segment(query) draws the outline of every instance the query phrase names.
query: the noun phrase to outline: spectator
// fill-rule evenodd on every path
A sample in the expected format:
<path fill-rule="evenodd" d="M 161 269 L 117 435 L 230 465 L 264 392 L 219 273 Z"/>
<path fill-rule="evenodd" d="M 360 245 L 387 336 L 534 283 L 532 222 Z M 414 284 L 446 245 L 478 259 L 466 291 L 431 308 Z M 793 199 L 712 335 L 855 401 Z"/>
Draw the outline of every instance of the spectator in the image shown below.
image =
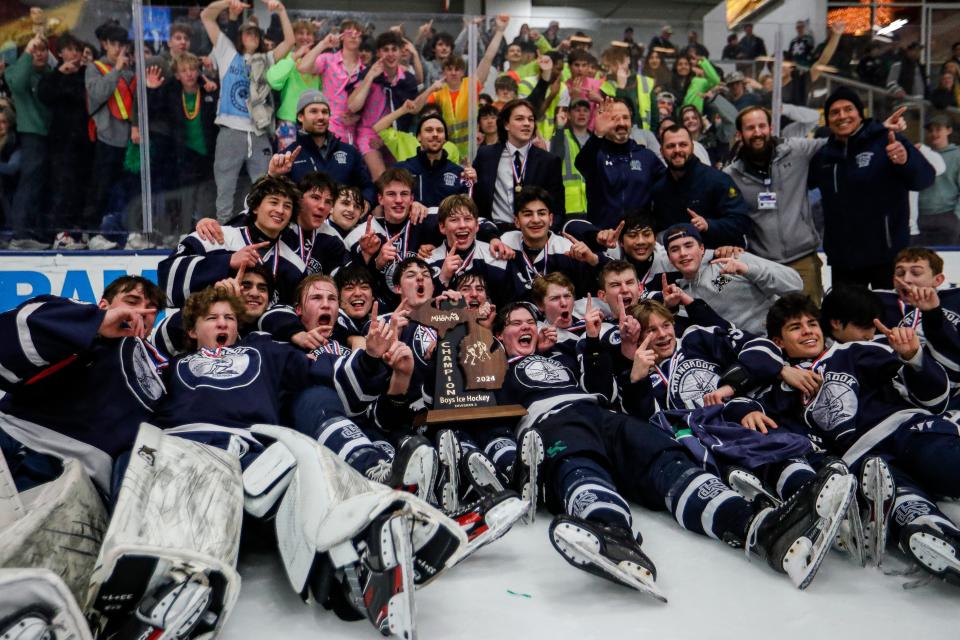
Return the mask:
<path fill-rule="evenodd" d="M 602 57 L 604 66 L 608 71 L 607 78 L 601 87 L 601 91 L 606 95 L 628 99 L 631 106 L 632 118 L 637 127 L 648 130 L 653 129 L 654 124 L 655 112 L 653 108 L 655 80 L 649 76 L 631 72 L 630 58 L 624 48 L 612 47 L 605 50 Z"/>
<path fill-rule="evenodd" d="M 469 128 L 469 82 L 473 80 L 479 90 L 485 83 L 509 21 L 506 15 L 496 17 L 494 34 L 477 66 L 477 77 L 473 79 L 466 77 L 466 62 L 460 56 L 451 56 L 443 64 L 444 85 L 430 96 L 429 101 L 440 105 L 444 121 L 447 125 L 449 140 L 457 146 L 461 158 L 466 158 L 468 149 L 467 139 Z"/>
<path fill-rule="evenodd" d="M 428 115 L 435 115 L 442 120 L 439 108 L 435 105 L 431 105 L 422 109 L 418 109 L 418 103 L 424 102 L 431 89 L 427 89 L 416 101 L 406 101 L 398 109 L 382 118 L 372 127 L 379 135 L 384 145 L 398 163 L 416 157 L 420 143 L 414 134 L 402 131 L 392 125 L 395 120 L 401 116 L 411 114 L 415 115 L 419 111 L 419 117 L 421 121 Z M 450 162 L 459 163 L 460 159 L 458 148 L 445 138 L 442 148 L 446 153 L 446 157 Z"/>
<path fill-rule="evenodd" d="M 563 182 L 565 197 L 565 208 L 567 216 L 584 216 L 587 210 L 586 184 L 575 163 L 581 149 L 591 136 L 588 128 L 590 113 L 589 101 L 581 100 L 574 103 L 567 109 L 558 110 L 556 121 L 557 128 L 550 142 L 549 151 L 562 159 Z"/>
<path fill-rule="evenodd" d="M 396 167 L 408 170 L 416 180 L 413 189 L 414 200 L 428 207 L 436 207 L 449 195 L 468 193 L 468 185 L 475 181 L 475 171 L 471 168 L 463 169 L 448 158 L 444 146 L 446 142 L 446 125 L 438 113 L 434 112 L 421 117 L 417 126 L 417 137 L 420 147 L 415 156 L 396 164 Z"/>
<path fill-rule="evenodd" d="M 191 50 L 193 31 L 191 24 L 183 22 L 175 22 L 170 25 L 169 32 L 169 37 L 165 46 L 156 55 L 146 57 L 146 67 L 160 66 L 162 78 L 173 78 L 172 63 L 174 57 Z"/>
<path fill-rule="evenodd" d="M 653 209 L 658 232 L 674 224 L 692 222 L 708 248 L 729 245 L 744 246 L 744 237 L 752 227 L 746 203 L 732 179 L 722 172 L 700 162 L 693 154 L 693 142 L 688 131 L 680 125 L 673 125 L 663 130 L 661 150 L 668 169 L 653 187 Z"/>
<path fill-rule="evenodd" d="M 820 188 L 824 218 L 823 244 L 831 268 L 833 283 L 852 282 L 888 290 L 892 285 L 893 259 L 897 252 L 907 246 L 909 239 L 909 215 L 908 192 L 923 190 L 934 183 L 934 171 L 909 141 L 890 132 L 878 122 L 864 119 L 862 102 L 857 94 L 849 88 L 839 87 L 827 99 L 824 110 L 830 133 L 828 141 L 811 160 L 810 186 Z"/>
<path fill-rule="evenodd" d="M 945 70 L 940 73 L 938 84 L 930 92 L 930 99 L 936 109 L 945 109 L 949 107 L 955 108 L 958 107 L 957 96 L 957 78 L 951 69 L 945 66 Z"/>
<path fill-rule="evenodd" d="M 746 237 L 751 252 L 763 258 L 787 265 L 797 271 L 804 283 L 804 293 L 819 304 L 823 296 L 821 273 L 822 264 L 817 252 L 821 240 L 814 223 L 807 189 L 809 161 L 825 143 L 824 139 L 812 140 L 796 137 L 779 140 L 772 137 L 770 111 L 756 105 L 740 112 L 736 124 L 742 144 L 733 162 L 724 169 L 737 185 L 746 201 L 753 224 Z"/>
<path fill-rule="evenodd" d="M 54 249 L 80 249 L 85 247 L 81 234 L 71 234 L 82 229 L 84 202 L 83 195 L 90 176 L 89 159 L 94 151 L 89 137 L 84 64 L 82 60 L 82 43 L 68 33 L 57 39 L 61 61 L 58 67 L 42 77 L 38 89 L 38 96 L 51 112 L 49 132 L 49 158 L 50 174 L 57 177 L 56 188 L 50 188 L 52 220 L 59 233 L 54 241 Z"/>
<path fill-rule="evenodd" d="M 927 144 L 942 157 L 946 165 L 945 172 L 937 176 L 932 186 L 919 193 L 919 215 L 918 222 L 920 233 L 914 244 L 921 246 L 955 245 L 960 244 L 960 149 L 949 141 L 954 129 L 948 116 L 936 115 L 925 124 Z"/>
<path fill-rule="evenodd" d="M 672 86 L 672 75 L 670 71 L 663 62 L 663 58 L 659 52 L 651 50 L 647 53 L 642 70 L 643 74 L 654 79 L 655 88 L 668 89 Z"/>
<path fill-rule="evenodd" d="M 95 131 L 95 144 L 89 187 L 86 193 L 82 229 L 93 231 L 101 228 L 111 187 L 121 182 L 128 142 L 139 143 L 139 133 L 135 126 L 133 74 L 127 31 L 118 25 L 106 24 L 99 29 L 98 37 L 104 45 L 105 55 L 85 68 L 85 82 L 88 108 Z M 98 233 L 89 239 L 88 248 L 95 250 L 113 249 L 117 244 Z"/>
<path fill-rule="evenodd" d="M 726 75 L 725 83 L 727 90 L 727 98 L 739 112 L 748 107 L 755 106 L 759 106 L 762 102 L 761 97 L 756 93 L 747 89 L 747 84 L 748 80 L 742 72 L 734 71 Z"/>
<path fill-rule="evenodd" d="M 221 224 L 232 218 L 235 206 L 234 200 L 238 177 L 244 165 L 252 182 L 266 174 L 272 151 L 270 136 L 275 130 L 273 105 L 265 74 L 268 68 L 287 55 L 294 43 L 294 32 L 285 8 L 278 0 L 270 0 L 268 7 L 280 16 L 284 38 L 273 51 L 266 51 L 263 34 L 258 25 L 250 20 L 241 25 L 237 42 L 233 42 L 221 31 L 216 17 L 236 0 L 215 0 L 201 12 L 201 20 L 214 46 L 211 56 L 215 62 L 220 76 L 220 97 L 216 122 L 220 126 L 214 158 L 214 172 L 217 188 L 217 217 Z"/>
<path fill-rule="evenodd" d="M 21 163 L 21 155 L 16 134 L 16 124 L 14 112 L 6 107 L 0 107 L 0 214 L 4 223 L 11 219 L 11 209 L 12 199 L 18 181 Z"/>
<path fill-rule="evenodd" d="M 721 168 L 730 147 L 719 139 L 717 127 L 713 126 L 694 105 L 686 105 L 680 109 L 679 118 L 682 125 L 686 128 L 695 144 L 699 143 L 707 152 L 711 165 Z"/>
<path fill-rule="evenodd" d="M 692 51 L 698 57 L 705 58 L 709 58 L 709 50 L 704 45 L 699 42 L 697 31 L 693 30 L 688 32 L 688 41 L 687 45 L 684 49 L 684 53 L 688 53 Z"/>
<path fill-rule="evenodd" d="M 551 47 L 556 48 L 558 47 L 560 42 L 559 31 L 559 24 L 557 20 L 553 20 L 548 24 L 548 28 L 544 31 L 543 36 L 547 41 Z M 632 37 L 632 30 L 631 35 Z"/>
<path fill-rule="evenodd" d="M 693 298 L 704 302 L 740 330 L 760 334 L 764 331 L 767 311 L 779 297 L 802 289 L 802 280 L 794 270 L 741 250 L 732 253 L 737 257 L 716 257 L 716 251 L 705 249 L 702 235 L 691 223 L 671 225 L 664 233 L 664 245 L 671 264 L 680 272 L 681 278 L 675 283 Z"/>
<path fill-rule="evenodd" d="M 760 37 L 753 34 L 753 23 L 744 23 L 744 34 L 739 43 L 739 53 L 738 58 L 742 59 L 753 60 L 759 57 L 768 55 L 764 40 Z"/>
<path fill-rule="evenodd" d="M 725 60 L 734 60 L 739 58 L 740 52 L 740 47 L 738 41 L 738 37 L 736 33 L 730 33 L 727 37 L 726 44 L 722 51 L 721 58 Z"/>
<path fill-rule="evenodd" d="M 683 105 L 691 104 L 695 106 L 702 112 L 704 104 L 704 95 L 712 88 L 721 82 L 721 78 L 711 63 L 705 58 L 697 58 L 693 56 L 679 56 L 674 64 L 671 91 Z"/>
<path fill-rule="evenodd" d="M 517 100 L 507 104 L 498 116 L 499 143 L 479 148 L 473 165 L 477 174 L 477 181 L 473 193 L 480 216 L 495 223 L 503 232 L 514 227 L 514 198 L 523 187 L 536 186 L 545 189 L 549 194 L 550 200 L 547 204 L 559 225 L 565 212 L 564 197 L 560 159 L 532 144 L 536 131 L 533 105 L 524 100 Z"/>
<path fill-rule="evenodd" d="M 398 109 L 405 101 L 417 98 L 419 83 L 414 73 L 399 64 L 401 51 L 409 44 L 394 31 L 386 31 L 376 38 L 377 61 L 361 72 L 357 82 L 349 86 L 348 109 L 361 117 L 357 127 L 357 140 L 355 144 L 364 158 L 372 177 L 376 179 L 385 168 L 384 161 L 379 149 L 380 138 L 372 126 L 385 115 Z M 405 114 L 397 122 L 397 126 L 408 131 L 413 123 L 413 117 Z M 415 50 L 411 43 L 410 50 Z"/>
<path fill-rule="evenodd" d="M 287 159 L 278 167 L 275 162 L 271 162 L 270 175 L 289 172 L 292 179 L 298 182 L 308 173 L 318 171 L 326 173 L 338 184 L 356 187 L 361 190 L 367 203 L 375 204 L 373 185 L 368 170 L 357 149 L 336 137 L 330 130 L 332 111 L 324 95 L 317 90 L 307 90 L 301 94 L 297 107 L 297 117 L 300 128 L 296 142 L 286 148 L 281 156 Z"/>
<path fill-rule="evenodd" d="M 360 58 L 359 50 L 363 29 L 358 21 L 351 19 L 344 19 L 339 26 L 339 33 L 331 32 L 304 55 L 297 64 L 297 70 L 301 73 L 312 74 L 320 77 L 320 85 L 328 102 L 331 114 L 329 128 L 332 134 L 347 144 L 354 144 L 357 139 L 357 123 L 359 118 L 348 109 L 349 92 L 348 87 L 358 79 L 360 74 L 366 67 Z M 339 50 L 333 50 L 337 45 L 341 45 Z"/>
<path fill-rule="evenodd" d="M 175 246 L 182 235 L 190 233 L 194 227 L 194 220 L 216 216 L 214 174 L 214 154 L 219 130 L 215 123 L 217 116 L 217 93 L 208 91 L 201 82 L 201 61 L 197 56 L 188 52 L 176 55 L 170 67 L 174 77 L 168 81 L 159 76 L 160 67 L 152 67 L 147 71 L 148 103 L 151 115 L 162 114 L 171 121 L 171 161 L 176 170 L 175 189 L 169 194 L 167 215 L 159 217 L 156 227 L 162 238 L 164 246 Z"/>
<path fill-rule="evenodd" d="M 495 108 L 500 109 L 507 103 L 518 98 L 518 82 L 510 75 L 505 74 L 496 78 L 494 85 L 496 100 L 492 103 Z"/>
<path fill-rule="evenodd" d="M 661 29 L 659 35 L 653 37 L 648 48 L 651 53 L 655 48 L 660 49 L 659 53 L 666 56 L 671 56 L 677 54 L 677 47 L 671 42 L 670 38 L 673 33 L 671 25 L 664 25 Z"/>
<path fill-rule="evenodd" d="M 588 219 L 597 227 L 603 229 L 616 227 L 629 211 L 635 209 L 642 210 L 649 206 L 653 185 L 662 178 L 665 172 L 663 165 L 653 152 L 629 138 L 632 126 L 630 106 L 623 98 L 607 99 L 598 115 L 594 135 L 585 143 L 577 156 L 576 165 L 586 183 Z"/>
<path fill-rule="evenodd" d="M 906 97 L 921 98 L 925 97 L 927 86 L 926 68 L 920 61 L 923 49 L 923 45 L 918 42 L 912 42 L 901 54 L 897 60 L 892 64 L 887 74 L 886 88 L 898 99 L 902 99 Z"/>
<path fill-rule="evenodd" d="M 886 84 L 886 75 L 887 70 L 881 55 L 884 45 L 882 42 L 875 40 L 870 42 L 865 53 L 858 63 L 856 72 L 858 77 L 863 81 L 875 86 L 882 87 Z"/>
<path fill-rule="evenodd" d="M 798 20 L 795 27 L 797 35 L 790 42 L 788 46 L 787 57 L 790 60 L 801 66 L 808 67 L 813 63 L 814 59 L 815 42 L 812 36 L 806 32 L 807 24 L 805 20 Z"/>
<path fill-rule="evenodd" d="M 452 55 L 454 46 L 454 40 L 453 36 L 447 33 L 439 33 L 427 42 L 431 45 L 423 50 L 424 68 L 424 82 L 425 86 L 429 86 L 439 80 L 443 80 L 442 64 Z M 428 56 L 428 52 L 433 54 Z"/>
<path fill-rule="evenodd" d="M 478 137 L 480 137 L 479 146 L 494 145 L 499 141 L 497 125 L 499 110 L 492 105 L 480 106 L 478 109 Z"/>
<path fill-rule="evenodd" d="M 295 41 L 293 50 L 285 57 L 279 60 L 266 71 L 266 79 L 273 90 L 280 92 L 280 104 L 277 110 L 277 148 L 284 148 L 296 140 L 296 105 L 301 93 L 308 89 L 320 89 L 320 78 L 313 74 L 300 72 L 297 68 L 298 63 L 315 44 L 314 24 L 307 20 L 297 20 L 292 23 Z"/>
<path fill-rule="evenodd" d="M 588 51 L 574 51 L 568 56 L 567 60 L 572 77 L 566 82 L 571 101 L 588 100 L 591 104 L 591 128 L 596 114 L 597 105 L 603 101 L 604 97 L 600 90 L 602 84 L 595 76 L 590 66 L 595 65 L 595 59 Z"/>
<path fill-rule="evenodd" d="M 12 216 L 7 222 L 14 229 L 10 248 L 34 250 L 50 247 L 48 242 L 39 240 L 38 229 L 46 231 L 48 199 L 45 187 L 48 170 L 48 134 L 50 122 L 50 110 L 40 99 L 38 90 L 41 79 L 51 71 L 48 61 L 49 50 L 46 40 L 36 35 L 27 45 L 23 53 L 5 73 L 17 112 L 16 124 L 21 156 L 21 172 L 12 203 Z"/>

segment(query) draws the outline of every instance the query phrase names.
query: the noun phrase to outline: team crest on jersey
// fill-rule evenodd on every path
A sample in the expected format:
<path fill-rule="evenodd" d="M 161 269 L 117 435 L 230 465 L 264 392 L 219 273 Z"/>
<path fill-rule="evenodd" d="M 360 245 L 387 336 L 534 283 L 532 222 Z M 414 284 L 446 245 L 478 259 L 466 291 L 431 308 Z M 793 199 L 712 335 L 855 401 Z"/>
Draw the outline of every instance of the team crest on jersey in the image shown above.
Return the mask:
<path fill-rule="evenodd" d="M 855 157 L 858 168 L 865 168 L 869 166 L 871 162 L 874 152 L 862 152 Z"/>
<path fill-rule="evenodd" d="M 261 356 L 257 350 L 248 347 L 220 348 L 217 353 L 204 350 L 181 359 L 177 364 L 177 374 L 188 388 L 207 387 L 226 390 L 244 387 L 256 380 L 259 375 L 261 367 Z"/>
<path fill-rule="evenodd" d="M 517 379 L 525 386 L 532 388 L 550 388 L 574 383 L 573 375 L 567 367 L 549 358 L 534 355 L 526 358 L 518 364 L 515 370 Z"/>
<path fill-rule="evenodd" d="M 716 371 L 716 366 L 711 363 L 701 359 L 692 359 L 683 361 L 676 365 L 670 376 L 670 393 L 679 396 L 685 405 L 692 404 L 702 407 L 702 400 L 704 395 L 716 390 L 720 377 Z"/>
<path fill-rule="evenodd" d="M 143 342 L 138 339 L 132 338 L 124 341 L 121 354 L 121 364 L 128 387 L 147 408 L 151 408 L 165 393 L 165 388 L 157 372 L 155 363 Z"/>
<path fill-rule="evenodd" d="M 344 151 L 336 151 L 333 155 L 334 159 L 338 164 L 345 165 L 347 164 L 347 153 Z"/>
<path fill-rule="evenodd" d="M 455 174 L 448 172 L 443 173 L 443 181 L 445 186 L 450 187 L 454 187 L 458 178 Z"/>
<path fill-rule="evenodd" d="M 307 275 L 319 274 L 323 274 L 322 266 L 319 260 L 316 259 L 311 256 L 307 263 L 307 270 L 306 268 Z"/>
<path fill-rule="evenodd" d="M 417 325 L 413 338 L 413 349 L 422 362 L 427 362 L 426 354 L 429 350 L 431 345 L 437 340 L 437 333 L 435 329 L 422 325 Z"/>
<path fill-rule="evenodd" d="M 807 410 L 808 414 L 817 426 L 824 431 L 833 431 L 846 422 L 855 417 L 858 410 L 857 382 L 853 375 L 827 371 L 824 375 L 824 382 L 816 396 Z"/>
<path fill-rule="evenodd" d="M 631 160 L 630 167 L 631 171 L 642 171 L 642 164 L 640 160 L 639 160 L 633 159 L 635 160 Z"/>

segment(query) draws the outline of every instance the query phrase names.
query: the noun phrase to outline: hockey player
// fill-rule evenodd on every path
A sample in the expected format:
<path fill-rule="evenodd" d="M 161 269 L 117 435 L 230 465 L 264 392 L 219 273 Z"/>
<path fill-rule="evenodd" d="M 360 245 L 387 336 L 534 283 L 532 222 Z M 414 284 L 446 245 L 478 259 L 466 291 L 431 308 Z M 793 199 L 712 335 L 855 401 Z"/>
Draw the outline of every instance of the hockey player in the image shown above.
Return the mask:
<path fill-rule="evenodd" d="M 536 278 L 531 288 L 531 299 L 545 319 L 538 322 L 541 349 L 556 349 L 576 359 L 578 342 L 582 339 L 585 326 L 582 320 L 576 317 L 574 309 L 575 295 L 575 286 L 562 272 L 553 272 Z"/>
<path fill-rule="evenodd" d="M 497 303 L 502 304 L 508 300 L 512 290 L 507 261 L 496 256 L 503 255 L 513 259 L 514 252 L 504 246 L 499 239 L 494 239 L 490 244 L 477 239 L 479 217 L 475 203 L 467 195 L 452 195 L 441 201 L 437 214 L 440 232 L 446 240 L 431 252 L 427 260 L 434 273 L 434 286 L 438 292 L 450 287 L 453 279 L 465 273 L 478 273 L 490 284 Z"/>
<path fill-rule="evenodd" d="M 396 306 L 397 299 L 392 287 L 393 274 L 399 263 L 407 257 L 418 255 L 420 248 L 429 245 L 431 249 L 437 245 L 440 237 L 435 216 L 426 214 L 422 206 L 414 202 L 412 193 L 414 177 L 404 169 L 392 168 L 383 172 L 376 182 L 379 204 L 384 216 L 378 219 L 371 214 L 364 226 L 357 226 L 347 237 L 345 242 L 355 261 L 369 266 L 376 276 L 375 294 L 385 307 Z"/>
<path fill-rule="evenodd" d="M 249 211 L 241 227 L 226 226 L 222 228 L 223 244 L 204 239 L 202 232 L 195 232 L 184 238 L 174 253 L 162 261 L 158 267 L 158 280 L 173 305 L 182 306 L 190 294 L 212 285 L 238 271 L 241 265 L 250 266 L 260 263 L 268 264 L 277 286 L 272 303 L 292 301 L 294 291 L 306 268 L 303 258 L 290 248 L 280 238 L 297 214 L 301 195 L 293 183 L 286 178 L 266 176 L 256 181 L 247 197 Z"/>
<path fill-rule="evenodd" d="M 322 382 L 335 385 L 339 392 L 357 398 L 371 385 L 382 384 L 387 372 L 381 360 L 396 344 L 392 326 L 373 323 L 366 349 L 341 362 L 310 361 L 304 353 L 256 333 L 238 341 L 237 318 L 243 307 L 225 288 L 210 288 L 191 296 L 183 307 L 184 321 L 197 350 L 172 362 L 166 381 L 169 394 L 155 421 L 167 429 L 162 432 L 147 424 L 140 431 L 94 577 L 90 603 L 92 620 L 103 635 L 138 636 L 208 637 L 220 630 L 237 595 L 238 583 L 234 567 L 244 499 L 239 489 L 241 467 L 247 504 L 254 516 L 268 513 L 285 490 L 277 521 L 279 547 L 294 589 L 324 602 L 336 591 L 342 605 L 362 611 L 383 634 L 412 634 L 412 588 L 437 576 L 465 542 L 456 525 L 414 497 L 370 484 L 320 447 L 314 438 L 277 427 L 281 395 Z M 167 527 L 145 528 L 142 523 L 157 513 L 169 518 Z M 176 504 L 154 502 L 179 488 Z M 191 530 L 188 536 L 176 533 L 186 525 Z M 415 556 L 418 567 L 416 577 L 411 566 Z"/>
<path fill-rule="evenodd" d="M 139 276 L 124 276 L 110 283 L 96 306 L 54 296 L 39 296 L 0 316 L 1 333 L 7 337 L 0 346 L 0 388 L 7 393 L 0 400 L 0 447 L 10 466 L 16 486 L 21 491 L 59 477 L 64 459 L 77 458 L 102 494 L 110 496 L 113 459 L 131 447 L 140 421 L 148 419 L 164 392 L 157 370 L 167 362 L 144 338 L 153 325 L 157 313 L 164 308 L 164 293 L 153 283 Z"/>
<path fill-rule="evenodd" d="M 510 359 L 505 382 L 497 397 L 500 403 L 521 403 L 529 412 L 517 425 L 518 434 L 533 426 L 542 432 L 547 452 L 544 471 L 548 507 L 558 515 L 549 528 L 553 545 L 572 565 L 663 599 L 655 584 L 656 568 L 640 548 L 639 536 L 634 536 L 628 498 L 654 509 L 669 508 L 682 526 L 762 555 L 775 570 L 788 573 L 796 586 L 806 588 L 831 544 L 854 491 L 853 479 L 827 468 L 780 507 L 754 511 L 748 503 L 711 474 L 702 471 L 673 438 L 632 418 L 603 408 L 606 403 L 615 400 L 615 386 L 609 367 L 609 358 L 599 344 L 601 313 L 590 308 L 586 316 L 588 344 L 580 365 L 561 354 L 539 355 L 537 322 L 526 306 L 512 303 L 499 313 L 495 331 Z"/>
<path fill-rule="evenodd" d="M 868 549 L 879 559 L 885 546 L 887 525 L 902 551 L 921 567 L 936 576 L 960 583 L 960 529 L 939 511 L 931 496 L 957 497 L 960 492 L 960 441 L 955 424 L 935 415 L 946 406 L 948 385 L 943 369 L 923 350 L 913 329 L 906 327 L 888 329 L 877 320 L 876 324 L 890 346 L 877 341 L 838 343 L 825 350 L 816 307 L 803 295 L 790 295 L 775 303 L 768 314 L 768 334 L 790 361 L 811 368 L 823 381 L 815 394 L 807 395 L 775 385 L 756 399 L 752 412 L 749 403 L 739 404 L 741 414 L 763 412 L 766 427 L 778 426 L 800 431 L 837 456 L 861 477 L 861 490 L 869 511 L 865 520 Z"/>
<path fill-rule="evenodd" d="M 515 298 L 529 299 L 533 279 L 554 271 L 561 271 L 575 282 L 578 292 L 585 293 L 593 289 L 595 278 L 593 269 L 606 261 L 606 256 L 599 256 L 584 243 L 567 235 L 561 236 L 552 232 L 553 216 L 550 206 L 550 194 L 542 188 L 534 186 L 523 187 L 514 197 L 514 223 L 518 230 L 505 233 L 502 237 L 503 243 L 517 254 L 510 262 L 510 270 L 514 278 Z"/>

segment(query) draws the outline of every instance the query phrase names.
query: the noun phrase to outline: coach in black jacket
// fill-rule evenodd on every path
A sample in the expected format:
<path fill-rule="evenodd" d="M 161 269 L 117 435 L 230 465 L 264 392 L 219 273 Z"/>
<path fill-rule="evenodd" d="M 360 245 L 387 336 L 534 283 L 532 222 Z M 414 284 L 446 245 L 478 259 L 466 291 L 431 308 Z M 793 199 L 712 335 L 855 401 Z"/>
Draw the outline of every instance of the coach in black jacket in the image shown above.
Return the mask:
<path fill-rule="evenodd" d="M 500 143 L 479 147 L 474 165 L 477 175 L 477 182 L 472 193 L 481 217 L 493 222 L 503 230 L 514 229 L 514 196 L 522 186 L 539 186 L 550 194 L 551 202 L 547 203 L 554 214 L 554 223 L 558 230 L 562 225 L 565 212 L 565 201 L 560 158 L 548 152 L 533 146 L 532 141 L 536 133 L 534 110 L 529 101 L 517 99 L 506 103 L 498 116 Z"/>

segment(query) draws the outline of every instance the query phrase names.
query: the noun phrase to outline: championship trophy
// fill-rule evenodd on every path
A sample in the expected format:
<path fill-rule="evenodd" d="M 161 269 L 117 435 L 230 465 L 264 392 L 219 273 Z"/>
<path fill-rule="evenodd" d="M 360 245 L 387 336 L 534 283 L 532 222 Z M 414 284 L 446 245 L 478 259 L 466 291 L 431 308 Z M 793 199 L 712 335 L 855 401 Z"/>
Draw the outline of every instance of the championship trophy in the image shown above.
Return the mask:
<path fill-rule="evenodd" d="M 477 309 L 468 307 L 461 301 L 454 303 L 444 300 L 439 308 L 424 305 L 411 314 L 410 319 L 437 330 L 437 342 L 434 352 L 436 367 L 436 384 L 434 392 L 434 407 L 423 416 L 418 416 L 418 423 L 428 425 L 453 422 L 524 416 L 527 411 L 520 405 L 497 405 L 494 392 L 502 386 L 507 368 L 505 352 L 495 339 L 490 329 L 479 324 Z"/>

